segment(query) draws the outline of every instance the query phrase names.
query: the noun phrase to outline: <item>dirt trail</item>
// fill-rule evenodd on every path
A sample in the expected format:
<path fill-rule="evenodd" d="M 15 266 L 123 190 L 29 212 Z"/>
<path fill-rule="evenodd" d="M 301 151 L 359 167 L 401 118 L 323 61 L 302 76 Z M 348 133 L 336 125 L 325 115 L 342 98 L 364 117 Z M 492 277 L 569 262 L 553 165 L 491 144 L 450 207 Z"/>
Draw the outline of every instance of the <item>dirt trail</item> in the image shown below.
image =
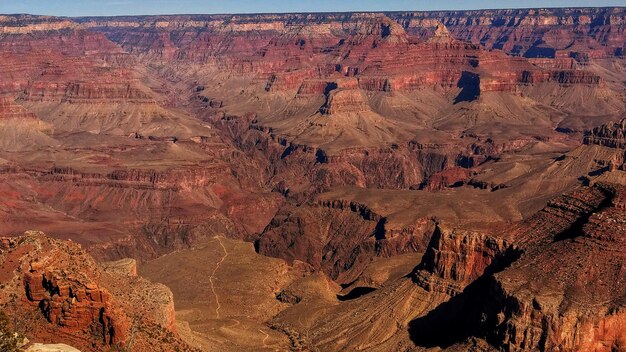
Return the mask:
<path fill-rule="evenodd" d="M 228 256 L 228 253 L 222 241 L 220 236 L 215 236 L 214 238 L 218 241 L 224 252 L 224 256 L 221 259 L 216 265 L 209 279 L 211 287 L 211 289 L 215 297 L 216 303 L 216 308 L 215 312 L 216 314 L 216 318 L 219 319 L 220 315 L 219 311 L 221 307 L 221 304 L 220 304 L 218 295 L 215 289 L 214 281 L 216 272 L 224 261 Z"/>
<path fill-rule="evenodd" d="M 269 334 L 268 334 L 262 330 L 260 329 L 257 330 L 262 333 L 264 336 L 263 340 L 262 341 L 263 347 L 268 347 L 267 343 L 266 342 L 269 337 Z"/>

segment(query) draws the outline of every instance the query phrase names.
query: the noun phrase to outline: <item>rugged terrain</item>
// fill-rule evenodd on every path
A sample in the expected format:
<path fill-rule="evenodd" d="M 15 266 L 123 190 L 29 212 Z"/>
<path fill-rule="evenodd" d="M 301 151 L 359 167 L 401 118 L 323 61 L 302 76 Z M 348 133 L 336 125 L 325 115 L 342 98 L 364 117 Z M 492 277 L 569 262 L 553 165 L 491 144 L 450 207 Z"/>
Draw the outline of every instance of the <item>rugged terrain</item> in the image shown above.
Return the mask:
<path fill-rule="evenodd" d="M 29 339 L 67 343 L 87 351 L 99 351 L 105 349 L 126 348 L 140 350 L 186 350 L 191 348 L 177 336 L 175 323 L 173 295 L 165 285 L 152 283 L 137 276 L 136 262 L 132 260 L 98 264 L 76 243 L 69 241 L 65 242 L 53 239 L 40 232 L 27 232 L 23 236 L 1 239 L 0 258 L 3 274 L 1 280 L 2 311 L 10 317 L 13 330 Z"/>
<path fill-rule="evenodd" d="M 622 8 L 561 9 L 430 12 L 154 16 L 67 18 L 25 15 L 0 15 L 0 197 L 1 273 L 0 301 L 2 309 L 17 318 L 10 327 L 34 343 L 63 343 L 84 350 L 249 350 L 494 351 L 626 351 L 624 260 L 621 249 L 626 195 L 626 10 Z"/>

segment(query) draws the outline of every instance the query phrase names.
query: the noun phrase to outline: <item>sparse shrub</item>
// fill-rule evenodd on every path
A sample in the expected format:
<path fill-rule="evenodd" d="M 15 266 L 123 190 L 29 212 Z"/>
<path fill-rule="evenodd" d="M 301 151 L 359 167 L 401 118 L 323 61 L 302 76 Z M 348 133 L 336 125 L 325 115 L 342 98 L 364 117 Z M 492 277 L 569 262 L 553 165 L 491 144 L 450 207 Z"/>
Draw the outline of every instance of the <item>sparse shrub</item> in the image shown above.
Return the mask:
<path fill-rule="evenodd" d="M 0 311 L 0 351 L 7 352 L 17 352 L 20 341 L 23 340 L 19 335 L 15 333 L 11 327 L 10 319 L 9 318 L 4 311 Z"/>

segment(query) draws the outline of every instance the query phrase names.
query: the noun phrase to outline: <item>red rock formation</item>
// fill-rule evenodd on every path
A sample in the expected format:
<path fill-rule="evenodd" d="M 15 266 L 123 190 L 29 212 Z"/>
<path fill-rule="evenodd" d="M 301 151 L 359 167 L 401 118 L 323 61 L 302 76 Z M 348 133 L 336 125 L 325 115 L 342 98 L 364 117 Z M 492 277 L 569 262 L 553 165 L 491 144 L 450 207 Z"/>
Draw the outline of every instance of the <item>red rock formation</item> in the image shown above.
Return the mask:
<path fill-rule="evenodd" d="M 584 9 L 532 9 L 432 12 L 425 13 L 413 12 L 390 14 L 389 16 L 403 25 L 410 35 L 424 36 L 427 32 L 425 28 L 435 29 L 438 23 L 445 23 L 453 37 L 482 45 L 489 49 L 501 49 L 511 54 L 529 57 L 553 57 L 557 51 L 569 48 L 575 42 L 581 40 L 579 33 L 587 33 L 580 44 L 585 50 L 596 49 L 604 56 L 623 56 L 623 30 L 625 16 L 622 8 L 586 8 Z"/>
<path fill-rule="evenodd" d="M 224 69 L 238 74 L 255 73 L 261 78 L 267 79 L 266 91 L 298 89 L 307 78 L 329 78 L 336 72 L 349 76 L 359 77 L 359 88 L 371 91 L 409 91 L 425 87 L 440 86 L 449 89 L 456 86 L 463 71 L 476 71 L 476 66 L 483 66 L 482 61 L 499 55 L 481 51 L 479 46 L 455 40 L 454 35 L 441 22 L 452 23 L 448 17 L 426 21 L 437 27 L 433 37 L 426 41 L 427 35 L 422 35 L 412 43 L 399 22 L 409 31 L 414 27 L 403 18 L 410 14 L 389 14 L 396 22 L 385 16 L 361 14 L 345 15 L 316 15 L 319 24 L 315 25 L 301 15 L 274 16 L 268 18 L 261 37 L 249 29 L 258 27 L 258 18 L 243 16 L 238 18 L 235 26 L 226 22 L 222 17 L 198 18 L 171 17 L 166 25 L 149 21 L 142 23 L 138 32 L 126 33 L 120 31 L 132 22 L 109 22 L 105 19 L 92 22 L 88 19 L 83 20 L 88 26 L 111 32 L 111 36 L 130 52 L 151 53 L 155 42 L 153 37 L 164 35 L 159 33 L 175 32 L 182 28 L 197 28 L 202 24 L 216 35 L 213 39 L 204 38 L 205 34 L 197 38 L 188 38 L 188 33 L 182 33 L 175 42 L 164 38 L 162 46 L 170 47 L 177 52 L 167 56 L 170 60 L 195 61 L 208 40 L 213 57 L 210 61 L 215 62 Z M 498 56 L 506 65 L 498 65 L 499 77 L 510 75 L 508 86 L 536 82 L 556 81 L 563 84 L 596 84 L 599 78 L 588 73 L 563 71 L 564 65 L 543 61 L 540 68 L 519 60 L 512 60 L 506 56 Z M 249 38 L 254 44 L 247 48 L 237 42 L 239 38 Z M 503 84 L 491 83 L 485 86 L 488 92 Z M 223 35 L 225 28 L 235 29 L 227 36 Z M 301 34 L 308 30 L 312 34 L 307 38 Z M 135 35 L 153 39 L 149 40 L 139 39 Z M 547 69 L 557 67 L 558 71 L 551 72 Z M 341 31 L 336 25 L 342 23 Z M 571 64 L 568 70 L 575 69 Z M 534 78 L 525 77 L 534 74 Z"/>
<path fill-rule="evenodd" d="M 94 264 L 76 244 L 67 244 L 63 247 L 39 233 L 30 233 L 25 237 L 2 240 L 3 257 L 16 256 L 15 260 L 26 268 L 22 278 L 24 290 L 21 294 L 30 301 L 33 306 L 38 306 L 51 324 L 67 331 L 86 331 L 93 326 L 100 332 L 103 339 L 100 343 L 112 344 L 126 341 L 128 325 L 125 315 L 120 315 L 108 292 L 93 281 L 99 278 Z"/>
<path fill-rule="evenodd" d="M 554 200 L 544 209 L 528 219 L 489 235 L 470 231 L 437 229 L 422 260 L 414 273 L 414 283 L 431 292 L 443 292 L 454 297 L 410 324 L 414 342 L 423 347 L 448 346 L 472 336 L 486 339 L 494 348 L 515 351 L 539 350 L 592 351 L 614 351 L 620 349 L 624 341 L 623 288 L 620 284 L 624 274 L 624 258 L 619 245 L 626 222 L 622 194 L 625 190 L 623 186 L 600 184 L 595 186 L 582 188 Z M 440 329 L 445 325 L 450 329 L 443 334 Z"/>
<path fill-rule="evenodd" d="M 517 250 L 503 239 L 485 234 L 467 231 L 443 229 L 439 226 L 433 234 L 431 241 L 424 255 L 422 262 L 414 274 L 414 281 L 420 286 L 429 291 L 435 291 L 445 293 L 451 296 L 461 293 L 466 286 L 485 274 L 488 268 L 493 265 L 497 265 L 515 256 Z"/>
<path fill-rule="evenodd" d="M 451 168 L 433 175 L 427 180 L 425 185 L 421 188 L 428 190 L 439 190 L 444 189 L 449 187 L 453 187 L 462 185 L 470 179 L 471 175 L 471 171 L 467 169 L 461 168 Z"/>
<path fill-rule="evenodd" d="M 595 128 L 586 134 L 584 138 L 584 144 L 595 144 L 615 148 L 626 148 L 626 119 L 622 120 L 622 121 L 611 124 L 606 124 Z"/>
<path fill-rule="evenodd" d="M 17 119 L 23 121 L 33 120 L 38 119 L 37 116 L 20 105 L 16 104 L 13 99 L 6 97 L 0 99 L 0 119 Z"/>
<path fill-rule="evenodd" d="M 334 90 L 329 93 L 326 103 L 322 108 L 321 113 L 329 115 L 342 114 L 354 114 L 370 110 L 366 102 L 363 92 L 358 90 L 346 90 L 341 89 L 337 90 Z"/>
<path fill-rule="evenodd" d="M 428 239 L 434 230 L 434 224 L 430 219 L 417 223 L 414 227 L 403 229 L 386 229 L 386 219 L 373 212 L 364 205 L 342 201 L 330 201 L 308 206 L 284 206 L 261 235 L 256 245 L 259 253 L 292 261 L 297 259 L 308 263 L 317 269 L 321 269 L 339 283 L 350 283 L 358 277 L 369 262 L 375 257 L 389 257 L 405 253 L 421 252 L 426 246 Z"/>
<path fill-rule="evenodd" d="M 44 271 L 38 270 L 39 263 L 31 263 L 31 271 L 24 276 L 24 285 L 28 299 L 41 308 L 42 312 L 49 322 L 63 328 L 69 328 L 82 329 L 96 325 L 96 329 L 103 333 L 105 344 L 118 344 L 128 340 L 129 323 L 122 314 L 116 312 L 110 301 L 111 297 L 108 291 L 91 282 L 86 283 L 73 277 L 67 277 L 65 272 L 48 270 Z"/>
<path fill-rule="evenodd" d="M 292 71 L 284 73 L 276 73 L 271 76 L 266 85 L 265 90 L 268 91 L 277 91 L 294 90 L 300 88 L 305 80 L 309 78 L 313 78 L 317 76 L 314 70 L 304 70 Z"/>
<path fill-rule="evenodd" d="M 595 197 L 598 191 L 604 194 L 601 204 L 585 212 L 580 219 L 562 232 L 537 245 L 526 244 L 522 257 L 509 268 L 495 276 L 492 293 L 499 305 L 493 312 L 495 325 L 491 331 L 495 343 L 503 348 L 511 350 L 534 350 L 613 351 L 622 349 L 626 341 L 625 316 L 623 309 L 623 295 L 624 261 L 626 257 L 621 249 L 626 226 L 626 216 L 622 200 L 624 187 L 602 185 L 578 192 L 582 198 Z"/>
<path fill-rule="evenodd" d="M 28 330 L 20 332 L 31 338 L 35 338 L 39 341 L 65 342 L 89 351 L 105 349 L 114 346 L 144 346 L 155 343 L 161 334 L 166 334 L 164 328 L 173 328 L 173 321 L 159 321 L 162 308 L 149 309 L 154 303 L 150 301 L 150 295 L 139 296 L 138 290 L 145 289 L 154 295 L 162 288 L 152 287 L 150 282 L 135 279 L 132 285 L 124 281 L 126 274 L 105 273 L 77 243 L 54 240 L 38 232 L 28 232 L 24 236 L 0 239 L 0 260 L 4 273 L 1 278 L 0 300 L 4 307 L 22 315 L 24 305 L 44 316 L 48 323 L 42 324 L 25 315 L 24 325 Z M 137 316 L 142 316 L 144 326 L 141 332 L 137 331 Z M 179 339 L 173 338 L 171 346 L 186 346 Z M 169 302 L 173 305 L 170 291 L 166 289 L 169 294 Z M 113 290 L 104 286 L 112 284 Z M 19 300 L 10 300 L 13 295 Z M 133 307 L 127 306 L 132 301 Z"/>

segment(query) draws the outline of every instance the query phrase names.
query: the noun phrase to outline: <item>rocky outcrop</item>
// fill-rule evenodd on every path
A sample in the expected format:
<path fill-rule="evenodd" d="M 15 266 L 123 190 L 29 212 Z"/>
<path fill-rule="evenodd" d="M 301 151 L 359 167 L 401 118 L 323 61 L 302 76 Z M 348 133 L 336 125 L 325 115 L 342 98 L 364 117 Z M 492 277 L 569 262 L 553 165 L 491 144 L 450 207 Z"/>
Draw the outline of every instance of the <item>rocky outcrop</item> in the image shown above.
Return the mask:
<path fill-rule="evenodd" d="M 491 273 L 514 260 L 519 253 L 516 247 L 510 244 L 505 240 L 492 235 L 468 231 L 444 229 L 439 225 L 435 230 L 422 260 L 414 274 L 414 282 L 426 290 L 439 292 L 454 296 L 462 292 L 465 287 L 480 277 Z"/>
<path fill-rule="evenodd" d="M 96 333 L 101 333 L 104 339 L 103 343 L 111 345 L 122 343 L 128 339 L 129 324 L 126 318 L 112 306 L 110 293 L 93 282 L 85 282 L 74 277 L 67 277 L 65 272 L 46 269 L 42 271 L 38 263 L 31 263 L 31 269 L 24 277 L 24 285 L 28 299 L 38 306 L 48 321 L 62 328 L 75 328 L 81 330 L 96 325 Z"/>
<path fill-rule="evenodd" d="M 432 219 L 417 223 L 410 229 L 386 229 L 386 219 L 362 204 L 337 200 L 320 202 L 316 205 L 286 206 L 280 211 L 260 236 L 256 243 L 257 251 L 262 254 L 285 259 L 289 261 L 298 260 L 311 264 L 314 268 L 322 270 L 337 282 L 346 284 L 355 280 L 374 257 L 391 257 L 399 254 L 421 252 L 426 246 L 428 239 L 434 230 Z"/>
<path fill-rule="evenodd" d="M 538 246 L 529 246 L 522 257 L 508 269 L 495 275 L 490 295 L 495 298 L 498 305 L 491 314 L 490 337 L 496 345 L 511 351 L 531 350 L 598 351 L 614 351 L 623 349 L 626 339 L 625 328 L 626 320 L 623 298 L 624 292 L 622 283 L 626 257 L 621 249 L 626 226 L 626 215 L 622 200 L 623 186 L 597 185 L 606 195 L 601 205 L 585 213 L 583 217 L 551 242 L 545 242 Z M 593 188 L 581 192 L 595 192 Z"/>
<path fill-rule="evenodd" d="M 431 190 L 440 190 L 452 187 L 459 187 L 468 182 L 472 174 L 470 170 L 462 168 L 451 168 L 435 174 L 428 178 L 419 188 L 433 191 Z"/>
<path fill-rule="evenodd" d="M 623 149 L 626 148 L 626 119 L 619 122 L 607 124 L 597 127 L 585 134 L 584 141 L 585 144 L 594 144 L 614 148 L 619 148 Z"/>
<path fill-rule="evenodd" d="M 159 326 L 171 332 L 177 332 L 174 302 L 174 297 L 172 291 L 165 285 L 151 282 L 137 275 L 137 265 L 136 260 L 127 258 L 118 261 L 101 263 L 99 265 L 103 272 L 102 279 L 104 285 L 111 288 L 111 293 L 126 305 L 130 306 L 141 307 L 141 314 L 148 316 Z M 128 292 L 127 287 L 132 287 L 132 292 Z"/>
<path fill-rule="evenodd" d="M 414 332 L 413 340 L 420 346 L 450 346 L 457 342 L 465 341 L 472 336 L 487 340 L 495 349 L 511 351 L 613 351 L 622 349 L 624 341 L 623 287 L 620 283 L 624 276 L 625 257 L 620 249 L 626 222 L 623 201 L 624 186 L 605 184 L 598 184 L 592 187 L 585 187 L 555 199 L 542 211 L 508 229 L 489 235 L 466 231 L 446 231 L 438 228 L 420 264 L 413 275 L 416 284 L 430 291 L 447 293 L 454 298 L 410 324 Z M 445 323 L 451 329 L 446 335 L 436 331 Z"/>
<path fill-rule="evenodd" d="M 373 252 L 375 248 L 375 230 L 378 222 L 364 219 L 357 213 L 347 210 L 335 210 L 322 207 L 295 207 L 282 209 L 263 232 L 256 244 L 257 251 L 261 254 L 285 259 L 291 262 L 297 259 L 311 264 L 314 268 L 325 270 L 332 278 L 342 282 L 349 282 L 355 278 L 364 267 L 370 255 L 362 252 Z"/>
<path fill-rule="evenodd" d="M 89 351 L 122 346 L 142 346 L 155 343 L 159 335 L 167 334 L 166 328 L 174 331 L 172 291 L 138 278 L 128 282 L 133 272 L 125 274 L 109 268 L 119 268 L 121 264 L 109 265 L 107 271 L 100 268 L 80 246 L 74 242 L 54 240 L 39 232 L 26 232 L 24 236 L 0 239 L 0 260 L 3 270 L 0 298 L 4 307 L 18 314 L 23 314 L 24 305 L 36 310 L 47 320 L 47 324 L 36 323 L 32 316 L 24 315 L 25 336 L 38 341 L 65 342 Z M 169 306 L 162 306 L 156 298 L 159 289 L 169 291 Z M 186 346 L 174 337 L 171 342 L 179 347 Z M 143 295 L 138 292 L 142 289 L 146 290 Z M 137 326 L 140 318 L 142 327 Z M 17 301 L 9 297 L 18 297 Z"/>
<path fill-rule="evenodd" d="M 341 114 L 354 114 L 370 110 L 366 102 L 363 92 L 358 90 L 332 90 L 330 93 L 325 104 L 320 111 L 324 114 L 330 115 Z"/>
<path fill-rule="evenodd" d="M 129 322 L 127 317 L 113 299 L 109 291 L 98 284 L 99 273 L 93 260 L 84 253 L 76 243 L 64 243 L 47 238 L 44 234 L 32 232 L 23 237 L 2 240 L 2 255 L 5 263 L 13 261 L 16 268 L 24 269 L 22 278 L 24 290 L 21 294 L 34 306 L 39 308 L 47 320 L 54 326 L 71 334 L 73 332 L 79 336 L 91 331 L 100 338 L 99 344 L 124 344 L 128 338 Z M 16 274 L 9 271 L 10 275 Z"/>

